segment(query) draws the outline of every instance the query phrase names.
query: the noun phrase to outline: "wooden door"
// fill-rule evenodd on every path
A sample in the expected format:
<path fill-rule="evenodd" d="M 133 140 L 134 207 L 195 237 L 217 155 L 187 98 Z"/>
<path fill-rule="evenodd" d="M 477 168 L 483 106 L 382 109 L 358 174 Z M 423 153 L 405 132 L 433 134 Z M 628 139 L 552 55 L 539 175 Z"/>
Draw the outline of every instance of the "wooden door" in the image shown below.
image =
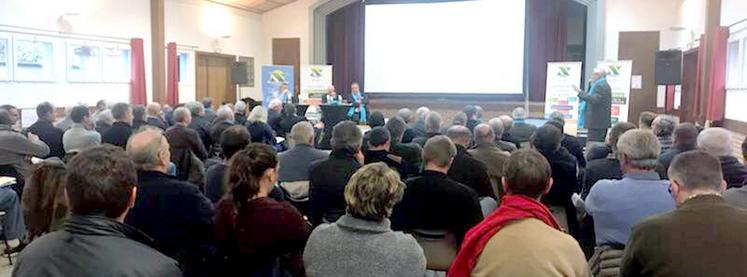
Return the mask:
<path fill-rule="evenodd" d="M 679 114 L 681 122 L 693 122 L 698 119 L 695 118 L 696 108 L 696 101 L 695 96 L 696 88 L 698 53 L 698 48 L 696 48 L 685 52 L 683 56 L 682 71 L 681 103 L 679 110 Z"/>
<path fill-rule="evenodd" d="M 657 112 L 657 88 L 654 77 L 655 67 L 655 56 L 659 48 L 660 31 L 644 31 L 642 32 L 619 32 L 619 47 L 618 60 L 632 60 L 632 75 L 642 75 L 642 86 L 640 90 L 631 90 L 629 102 L 629 109 L 628 122 L 637 123 L 639 115 L 645 111 Z"/>
<path fill-rule="evenodd" d="M 289 65 L 294 67 L 294 79 L 295 93 L 299 93 L 298 88 L 300 88 L 300 38 L 273 38 L 272 43 L 272 61 L 273 65 Z"/>
<path fill-rule="evenodd" d="M 217 108 L 221 104 L 225 102 L 229 102 L 233 103 L 237 100 L 236 95 L 236 86 L 232 84 L 230 79 L 231 73 L 230 65 L 235 60 L 234 56 L 210 53 L 204 53 L 198 52 L 196 56 L 197 57 L 196 70 L 196 98 L 198 101 L 207 96 L 213 99 L 213 109 Z"/>

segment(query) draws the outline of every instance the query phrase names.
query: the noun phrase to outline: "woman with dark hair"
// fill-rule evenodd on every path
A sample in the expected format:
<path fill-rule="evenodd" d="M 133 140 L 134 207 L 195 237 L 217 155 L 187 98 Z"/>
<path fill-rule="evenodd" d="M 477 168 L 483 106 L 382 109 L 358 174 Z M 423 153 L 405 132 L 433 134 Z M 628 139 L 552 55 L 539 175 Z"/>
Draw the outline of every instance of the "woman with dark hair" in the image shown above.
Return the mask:
<path fill-rule="evenodd" d="M 67 171 L 64 163 L 56 159 L 50 159 L 38 164 L 29 179 L 29 181 L 24 188 L 21 204 L 30 241 L 44 234 L 55 231 L 61 227 L 66 220 L 68 212 L 68 205 L 64 195 L 65 180 Z"/>
<path fill-rule="evenodd" d="M 224 263 L 218 276 L 302 276 L 304 271 L 301 256 L 302 252 L 311 230 L 310 226 L 296 209 L 286 202 L 278 202 L 268 197 L 277 181 L 278 161 L 274 150 L 267 144 L 252 143 L 231 157 L 226 175 L 226 185 L 229 190 L 227 194 L 217 205 L 215 222 L 219 253 Z"/>

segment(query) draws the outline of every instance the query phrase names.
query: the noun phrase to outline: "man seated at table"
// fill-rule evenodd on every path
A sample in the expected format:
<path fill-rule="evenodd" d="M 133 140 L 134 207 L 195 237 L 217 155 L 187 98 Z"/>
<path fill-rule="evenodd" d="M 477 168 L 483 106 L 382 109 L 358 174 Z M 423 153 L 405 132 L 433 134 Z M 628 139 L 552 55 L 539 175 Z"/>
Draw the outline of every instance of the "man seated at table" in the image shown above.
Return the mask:
<path fill-rule="evenodd" d="M 328 91 L 326 95 L 322 97 L 322 104 L 335 105 L 343 104 L 342 97 L 338 95 L 334 86 L 335 85 L 329 85 L 328 87 Z"/>
<path fill-rule="evenodd" d="M 355 81 L 351 86 L 351 103 L 353 104 L 348 111 L 348 116 L 352 120 L 356 121 L 361 124 L 367 124 L 366 105 L 368 102 L 368 100 L 364 94 L 360 91 L 359 84 Z M 355 115 L 358 115 L 356 119 Z"/>

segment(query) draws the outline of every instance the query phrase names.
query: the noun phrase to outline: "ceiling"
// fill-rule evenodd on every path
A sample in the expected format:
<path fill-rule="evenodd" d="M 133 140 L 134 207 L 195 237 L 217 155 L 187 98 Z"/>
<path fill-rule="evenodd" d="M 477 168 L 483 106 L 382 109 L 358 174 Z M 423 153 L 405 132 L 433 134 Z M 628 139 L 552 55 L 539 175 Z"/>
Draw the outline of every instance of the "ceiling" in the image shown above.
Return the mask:
<path fill-rule="evenodd" d="M 251 12 L 258 13 L 263 13 L 282 6 L 289 3 L 296 1 L 297 0 L 207 0 L 207 1 L 216 3 Z"/>

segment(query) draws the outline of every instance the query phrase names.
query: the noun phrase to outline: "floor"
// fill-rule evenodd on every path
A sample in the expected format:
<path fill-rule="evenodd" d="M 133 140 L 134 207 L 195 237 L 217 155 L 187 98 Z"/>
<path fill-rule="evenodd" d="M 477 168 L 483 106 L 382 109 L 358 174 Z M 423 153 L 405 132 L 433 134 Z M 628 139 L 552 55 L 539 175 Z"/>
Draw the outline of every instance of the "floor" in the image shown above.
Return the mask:
<path fill-rule="evenodd" d="M 0 258 L 0 277 L 10 277 L 12 272 L 13 266 L 10 265 L 8 261 L 7 256 L 3 256 L 1 257 Z M 15 265 L 16 256 L 17 255 L 13 255 L 12 258 Z"/>

